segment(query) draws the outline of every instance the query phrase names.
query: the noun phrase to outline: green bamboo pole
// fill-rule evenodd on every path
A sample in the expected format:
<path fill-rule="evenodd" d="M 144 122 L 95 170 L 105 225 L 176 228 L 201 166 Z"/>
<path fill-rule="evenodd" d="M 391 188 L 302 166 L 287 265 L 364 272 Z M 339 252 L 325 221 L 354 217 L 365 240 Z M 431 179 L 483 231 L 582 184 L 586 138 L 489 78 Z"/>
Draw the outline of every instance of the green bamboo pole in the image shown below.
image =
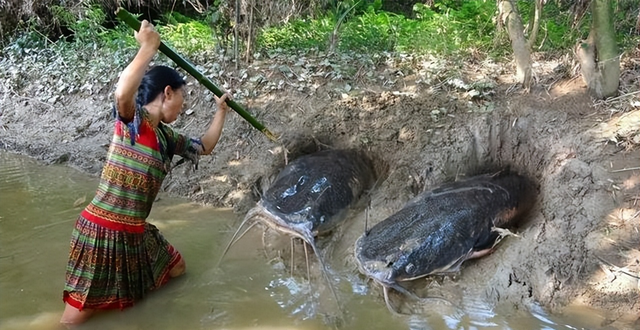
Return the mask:
<path fill-rule="evenodd" d="M 202 84 L 217 96 L 222 98 L 223 92 L 216 87 L 212 81 L 197 70 L 193 64 L 192 64 L 163 42 L 161 42 L 158 49 L 168 57 L 173 60 L 176 64 L 193 76 L 196 80 Z M 226 103 L 235 111 L 246 120 L 254 127 L 266 135 L 271 140 L 275 142 L 277 140 L 276 136 L 272 133 L 262 124 L 253 117 L 238 104 L 232 100 L 227 100 Z M 136 17 L 123 8 L 119 8 L 116 12 L 117 17 L 127 24 L 128 26 L 137 31 L 140 29 L 141 23 Z"/>

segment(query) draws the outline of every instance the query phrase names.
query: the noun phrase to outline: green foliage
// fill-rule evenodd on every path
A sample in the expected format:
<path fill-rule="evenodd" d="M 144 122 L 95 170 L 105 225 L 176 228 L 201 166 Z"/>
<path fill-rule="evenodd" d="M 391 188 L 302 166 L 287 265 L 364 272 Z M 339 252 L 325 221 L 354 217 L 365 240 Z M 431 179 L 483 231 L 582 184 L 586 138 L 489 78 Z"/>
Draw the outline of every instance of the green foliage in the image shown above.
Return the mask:
<path fill-rule="evenodd" d="M 50 6 L 50 12 L 52 16 L 52 25 L 44 26 L 34 17 L 21 24 L 17 32 L 11 39 L 4 51 L 15 55 L 26 54 L 44 49 L 52 51 L 61 56 L 86 51 L 92 52 L 101 49 L 117 51 L 135 45 L 135 41 L 130 30 L 119 27 L 112 29 L 108 29 L 103 26 L 106 16 L 100 7 L 86 6 L 80 6 L 73 12 L 60 6 Z M 47 34 L 53 31 L 62 31 L 63 27 L 72 32 L 70 36 L 57 39 L 50 38 Z"/>
<path fill-rule="evenodd" d="M 590 32 L 591 16 L 589 10 L 583 17 L 575 18 L 570 6 L 554 1 L 549 1 L 544 5 L 538 38 L 534 46 L 535 50 L 546 51 L 566 51 L 572 48 L 579 40 L 587 38 Z M 616 40 L 619 46 L 623 49 L 631 48 L 637 45 L 638 37 L 633 37 L 638 15 L 638 0 L 620 0 L 613 3 L 614 13 L 614 28 L 616 32 Z M 517 5 L 525 25 L 530 20 L 534 3 L 530 1 L 519 0 Z"/>
<path fill-rule="evenodd" d="M 365 9 L 348 17 L 338 30 L 339 49 L 368 53 L 391 51 L 450 54 L 454 52 L 463 52 L 477 48 L 485 48 L 492 45 L 493 35 L 495 28 L 492 20 L 495 10 L 495 3 L 491 1 L 463 1 L 459 4 L 453 1 L 439 2 L 432 8 L 420 3 L 414 6 L 415 18 L 409 18 L 393 13 L 381 11 L 381 1 L 369 1 Z M 264 50 L 285 49 L 295 50 L 309 48 L 325 49 L 343 12 L 336 11 L 320 19 L 297 20 L 286 25 L 264 29 L 258 38 L 258 47 Z M 342 4 L 342 11 L 349 5 Z M 455 3 L 457 8 L 447 7 Z M 353 7 L 353 1 L 349 1 Z"/>
<path fill-rule="evenodd" d="M 102 26 L 106 17 L 105 13 L 100 8 L 91 6 L 81 8 L 75 13 L 64 7 L 55 5 L 50 8 L 54 24 L 60 27 L 65 27 L 72 31 L 75 41 L 85 44 L 91 44 L 103 41 L 108 41 L 104 37 L 109 31 Z"/>
<path fill-rule="evenodd" d="M 62 6 L 52 6 L 49 11 L 53 17 L 53 27 L 49 26 L 43 27 L 38 25 L 36 19 L 32 20 L 22 28 L 22 32 L 16 35 L 11 45 L 14 51 L 23 52 L 33 48 L 43 48 L 51 46 L 63 52 L 74 52 L 80 50 L 103 50 L 120 51 L 132 48 L 137 46 L 133 31 L 124 24 L 118 24 L 115 28 L 109 29 L 105 27 L 106 14 L 99 6 L 91 5 L 81 5 L 71 10 Z M 163 16 L 161 20 L 155 23 L 163 41 L 188 55 L 208 50 L 214 47 L 213 31 L 206 21 L 188 17 L 175 12 Z M 61 38 L 55 42 L 46 37 L 47 30 L 55 30 L 62 31 L 63 27 L 73 33 L 68 37 Z"/>
<path fill-rule="evenodd" d="M 75 15 L 68 10 L 64 7 L 58 5 L 54 5 L 50 7 L 50 11 L 53 17 L 53 21 L 56 25 L 61 26 L 65 26 L 70 25 L 75 23 L 76 19 Z"/>
<path fill-rule="evenodd" d="M 188 55 L 206 51 L 215 47 L 214 32 L 212 28 L 206 23 L 200 20 L 188 17 L 176 12 L 163 15 L 163 21 L 167 22 L 166 25 L 156 23 L 158 32 L 161 34 L 162 40 L 184 53 Z"/>
<path fill-rule="evenodd" d="M 534 50 L 547 51 L 552 51 L 556 50 L 565 51 L 572 48 L 579 39 L 584 35 L 585 38 L 589 31 L 589 23 L 588 19 L 584 19 L 574 22 L 574 16 L 568 8 L 564 8 L 562 3 L 554 1 L 549 1 L 544 5 L 540 22 L 540 29 L 538 33 L 538 37 L 534 45 Z M 526 32 L 530 34 L 532 26 L 526 26 L 530 23 L 534 8 L 534 3 L 530 1 L 519 0 L 517 4 Z"/>
<path fill-rule="evenodd" d="M 505 33 L 497 33 L 495 20 L 497 12 L 496 2 L 485 0 L 466 1 L 458 0 L 447 0 L 435 1 L 431 7 L 419 2 L 414 5 L 414 16 L 410 18 L 380 10 L 381 1 L 344 1 L 327 15 L 315 20 L 298 20 L 283 26 L 266 28 L 259 37 L 258 47 L 265 50 L 282 49 L 296 50 L 310 48 L 325 49 L 333 30 L 342 14 L 351 6 L 356 6 L 339 29 L 339 49 L 371 53 L 385 51 L 394 51 L 420 53 L 457 54 L 479 50 L 483 53 L 494 56 L 500 56 L 511 52 L 510 45 Z M 534 46 L 536 51 L 558 51 L 565 52 L 573 47 L 578 40 L 586 38 L 589 32 L 590 14 L 576 20 L 570 6 L 558 1 L 549 1 L 544 6 L 537 40 Z M 615 3 L 616 27 L 618 44 L 627 49 L 636 44 L 639 38 L 629 38 L 633 33 L 638 14 L 637 0 L 620 0 Z M 533 13 L 533 1 L 519 0 L 517 5 L 525 25 L 530 24 L 530 18 Z M 527 26 L 526 32 L 530 34 L 532 26 Z"/>
<path fill-rule="evenodd" d="M 370 7 L 367 11 L 354 19 L 347 22 L 344 27 L 340 37 L 340 49 L 345 50 L 351 50 L 364 53 L 385 51 L 394 49 L 396 43 L 398 38 L 398 28 L 402 25 L 404 18 L 395 14 L 384 12 L 376 12 L 374 7 Z"/>
<path fill-rule="evenodd" d="M 453 1 L 443 1 L 435 4 L 433 8 L 422 4 L 415 4 L 414 9 L 416 17 L 415 23 L 406 25 L 410 31 L 404 34 L 406 39 L 398 45 L 402 50 L 422 53 L 431 52 L 449 54 L 456 52 L 463 52 L 480 48 L 492 48 L 495 31 L 495 26 L 492 20 L 496 10 L 495 1 L 463 1 L 460 5 Z M 455 4 L 459 7 L 448 7 Z"/>
<path fill-rule="evenodd" d="M 544 39 L 540 51 L 552 51 L 556 50 L 565 51 L 572 48 L 579 40 L 586 39 L 589 35 L 591 23 L 591 16 L 589 8 L 583 17 L 576 18 L 571 11 L 571 7 L 554 1 L 550 1 L 544 6 L 543 15 L 541 22 L 541 30 L 537 41 L 536 49 Z M 638 4 L 638 0 L 619 0 L 613 1 L 614 29 L 616 32 L 616 42 L 621 49 L 630 49 L 636 47 L 640 39 L 637 32 L 635 32 L 639 11 Z M 522 9 L 525 22 L 529 19 L 529 10 L 532 5 L 531 1 L 518 1 L 518 7 Z"/>
<path fill-rule="evenodd" d="M 346 13 L 350 16 L 357 16 L 368 11 L 372 9 L 376 11 L 380 10 L 382 7 L 382 0 L 334 0 L 331 5 L 331 9 L 325 14 L 329 14 L 338 17 Z"/>
<path fill-rule="evenodd" d="M 334 17 L 325 17 L 313 20 L 307 19 L 300 19 L 294 20 L 283 26 L 264 29 L 257 37 L 257 42 L 258 48 L 267 51 L 279 49 L 289 49 L 293 50 L 300 49 L 314 49 L 325 50 L 330 36 L 334 28 L 335 22 Z"/>
<path fill-rule="evenodd" d="M 34 18 L 30 18 L 27 22 L 22 22 L 19 28 L 20 33 L 16 34 L 5 49 L 7 51 L 12 52 L 17 54 L 27 52 L 32 49 L 37 49 L 46 48 L 48 41 L 46 37 L 37 30 L 37 20 Z"/>
<path fill-rule="evenodd" d="M 73 33 L 71 39 L 64 39 L 59 42 L 73 41 L 68 43 L 70 48 L 97 48 L 120 49 L 124 47 L 131 46 L 136 44 L 129 31 L 120 27 L 113 29 L 108 29 L 104 27 L 106 15 L 100 6 L 92 5 L 84 5 L 76 8 L 73 12 L 66 8 L 61 6 L 52 6 L 50 9 L 53 19 L 54 25 L 59 29 L 63 27 L 67 28 Z"/>
<path fill-rule="evenodd" d="M 390 51 L 421 53 L 434 53 L 446 55 L 457 54 L 479 50 L 487 55 L 500 56 L 511 52 L 509 41 L 504 32 L 498 34 L 495 24 L 497 9 L 495 1 L 481 0 L 466 1 L 458 0 L 436 0 L 431 7 L 419 1 L 413 8 L 413 17 L 409 18 L 393 13 L 381 11 L 381 1 L 350 0 L 336 2 L 332 10 L 319 19 L 299 19 L 282 26 L 265 28 L 258 37 L 258 48 L 262 50 L 289 49 L 294 51 L 310 48 L 325 50 L 334 28 L 344 14 L 345 19 L 339 27 L 338 33 L 339 49 L 370 53 Z M 586 38 L 589 32 L 590 18 L 589 14 L 576 21 L 569 7 L 562 2 L 550 1 L 545 4 L 537 40 L 534 46 L 536 51 L 560 51 L 565 52 L 573 47 L 578 40 Z M 624 47 L 632 46 L 639 38 L 629 38 L 638 14 L 637 0 L 620 0 L 615 4 L 616 28 L 618 35 L 618 43 Z M 516 4 L 526 27 L 533 12 L 533 1 L 518 0 Z M 525 32 L 530 33 L 531 27 L 527 27 Z"/>
<path fill-rule="evenodd" d="M 640 26 L 637 26 L 640 15 L 640 8 L 638 0 L 619 0 L 614 2 L 614 28 L 616 32 L 616 40 L 619 46 L 623 49 L 634 49 L 640 42 L 640 31 L 637 30 Z"/>
<path fill-rule="evenodd" d="M 230 10 L 224 10 L 224 7 L 228 7 L 228 0 L 215 0 L 213 6 L 210 6 L 204 14 L 204 20 L 211 27 L 219 48 L 226 49 L 227 44 L 233 31 L 233 24 Z"/>
<path fill-rule="evenodd" d="M 387 52 L 409 52 L 417 54 L 464 55 L 471 52 L 493 56 L 500 56 L 512 53 L 506 32 L 496 30 L 496 1 L 484 0 L 436 0 L 425 6 L 425 1 L 416 1 L 410 17 L 382 10 L 382 0 L 335 0 L 326 2 L 325 12 L 313 17 L 294 18 L 283 25 L 259 28 L 256 37 L 256 50 L 260 52 L 287 51 L 295 52 L 313 50 L 326 51 L 330 45 L 339 51 L 353 51 L 368 54 Z M 23 23 L 21 32 L 14 37 L 11 46 L 18 51 L 33 48 L 59 47 L 71 50 L 86 49 L 120 51 L 138 46 L 131 30 L 122 23 L 111 29 L 105 28 L 106 14 L 100 7 L 92 4 L 98 2 L 81 2 L 80 6 L 71 7 L 51 6 L 52 26 L 42 27 L 35 18 Z M 233 32 L 232 2 L 228 0 L 214 0 L 205 13 L 188 16 L 175 12 L 166 13 L 155 23 L 163 40 L 180 52 L 189 56 L 219 47 L 225 48 Z M 545 5 L 534 51 L 558 51 L 565 52 L 573 47 L 577 41 L 588 36 L 590 24 L 590 13 L 577 20 L 566 1 L 548 1 Z M 635 31 L 638 13 L 637 0 L 618 0 L 613 3 L 618 44 L 624 49 L 636 46 L 640 38 Z M 518 0 L 517 5 L 525 26 L 529 25 L 534 3 L 530 0 Z M 72 35 L 54 42 L 47 38 L 47 28 L 61 31 L 63 27 L 72 31 Z M 531 27 L 526 27 L 525 31 L 529 35 Z"/>

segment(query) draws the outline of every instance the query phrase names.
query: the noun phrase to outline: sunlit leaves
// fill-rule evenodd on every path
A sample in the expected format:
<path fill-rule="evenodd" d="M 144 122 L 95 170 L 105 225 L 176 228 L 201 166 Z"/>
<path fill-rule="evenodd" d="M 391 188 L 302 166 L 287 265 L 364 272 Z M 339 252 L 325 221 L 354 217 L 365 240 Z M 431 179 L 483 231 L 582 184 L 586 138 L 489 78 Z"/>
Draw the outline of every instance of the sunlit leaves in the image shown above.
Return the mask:
<path fill-rule="evenodd" d="M 492 46 L 494 27 L 492 20 L 496 3 L 488 1 L 471 1 L 463 3 L 460 9 L 452 9 L 441 3 L 432 8 L 422 4 L 415 4 L 414 9 L 414 17 L 409 18 L 395 13 L 381 11 L 373 5 L 355 15 L 352 15 L 340 25 L 334 35 L 334 28 L 338 21 L 336 14 L 329 14 L 319 19 L 311 20 L 298 20 L 282 26 L 268 28 L 263 30 L 259 38 L 259 45 L 262 50 L 281 49 L 298 50 L 308 48 L 325 50 L 332 41 L 337 43 L 337 48 L 343 51 L 352 51 L 370 53 L 389 51 L 400 51 L 420 53 L 443 53 L 464 52 L 468 49 Z"/>

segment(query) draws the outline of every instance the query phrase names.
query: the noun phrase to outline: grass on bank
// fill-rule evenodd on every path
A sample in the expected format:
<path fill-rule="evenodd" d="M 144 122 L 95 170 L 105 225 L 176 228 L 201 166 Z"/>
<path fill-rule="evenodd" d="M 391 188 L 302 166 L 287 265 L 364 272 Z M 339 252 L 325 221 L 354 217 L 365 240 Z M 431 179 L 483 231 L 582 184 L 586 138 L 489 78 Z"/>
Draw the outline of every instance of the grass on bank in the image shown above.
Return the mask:
<path fill-rule="evenodd" d="M 380 10 L 381 1 L 345 1 L 346 5 L 331 9 L 315 18 L 298 18 L 281 25 L 263 28 L 257 33 L 254 53 L 285 52 L 327 51 L 332 46 L 334 51 L 372 54 L 384 52 L 397 53 L 430 54 L 445 56 L 464 56 L 471 53 L 492 57 L 510 56 L 511 51 L 506 32 L 498 29 L 495 22 L 497 15 L 496 2 L 483 0 L 465 1 L 447 0 L 437 1 L 430 7 L 420 3 L 414 5 L 411 17 Z M 54 27 L 40 27 L 35 19 L 25 23 L 21 30 L 5 48 L 5 52 L 23 52 L 27 49 L 54 47 L 61 51 L 97 50 L 120 51 L 136 46 L 133 34 L 124 24 L 116 24 L 114 28 L 105 28 L 107 18 L 102 9 L 96 6 L 88 6 L 72 12 L 60 6 L 54 6 L 50 9 L 54 17 Z M 229 47 L 230 43 L 221 44 L 224 37 L 219 26 L 232 22 L 221 22 L 215 7 L 198 17 L 188 17 L 175 12 L 165 14 L 155 23 L 163 40 L 187 56 Z M 562 2 L 551 1 L 545 5 L 539 33 L 534 46 L 534 51 L 567 53 L 577 41 L 587 37 L 589 30 L 589 14 L 576 21 L 566 4 L 562 7 Z M 634 29 L 638 9 L 633 7 L 634 0 L 621 0 L 616 2 L 615 18 L 618 43 L 623 50 L 635 46 L 640 39 Z M 533 1 L 517 1 L 524 24 L 528 22 L 532 12 Z M 58 29 L 62 37 L 54 42 L 45 36 L 46 29 Z M 62 34 L 61 27 L 69 30 Z"/>

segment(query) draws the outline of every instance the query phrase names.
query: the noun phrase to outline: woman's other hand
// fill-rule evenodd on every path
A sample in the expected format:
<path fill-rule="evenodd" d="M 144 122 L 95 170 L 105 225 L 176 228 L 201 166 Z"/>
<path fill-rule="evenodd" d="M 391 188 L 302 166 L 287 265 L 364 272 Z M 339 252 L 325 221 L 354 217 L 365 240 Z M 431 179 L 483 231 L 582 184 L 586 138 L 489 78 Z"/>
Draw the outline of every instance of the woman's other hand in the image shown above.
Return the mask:
<path fill-rule="evenodd" d="M 228 106 L 226 102 L 226 101 L 231 99 L 231 95 L 227 92 L 228 93 L 224 93 L 222 97 L 217 97 L 215 94 L 214 97 L 218 111 L 228 112 L 229 107 Z"/>
<path fill-rule="evenodd" d="M 226 102 L 227 100 L 231 99 L 231 95 L 229 93 L 225 93 L 220 97 L 214 96 L 216 103 L 217 110 L 215 113 L 214 118 L 209 128 L 205 133 L 201 139 L 204 147 L 204 150 L 202 154 L 210 154 L 218 142 L 221 135 L 225 120 L 225 118 L 229 108 Z"/>

